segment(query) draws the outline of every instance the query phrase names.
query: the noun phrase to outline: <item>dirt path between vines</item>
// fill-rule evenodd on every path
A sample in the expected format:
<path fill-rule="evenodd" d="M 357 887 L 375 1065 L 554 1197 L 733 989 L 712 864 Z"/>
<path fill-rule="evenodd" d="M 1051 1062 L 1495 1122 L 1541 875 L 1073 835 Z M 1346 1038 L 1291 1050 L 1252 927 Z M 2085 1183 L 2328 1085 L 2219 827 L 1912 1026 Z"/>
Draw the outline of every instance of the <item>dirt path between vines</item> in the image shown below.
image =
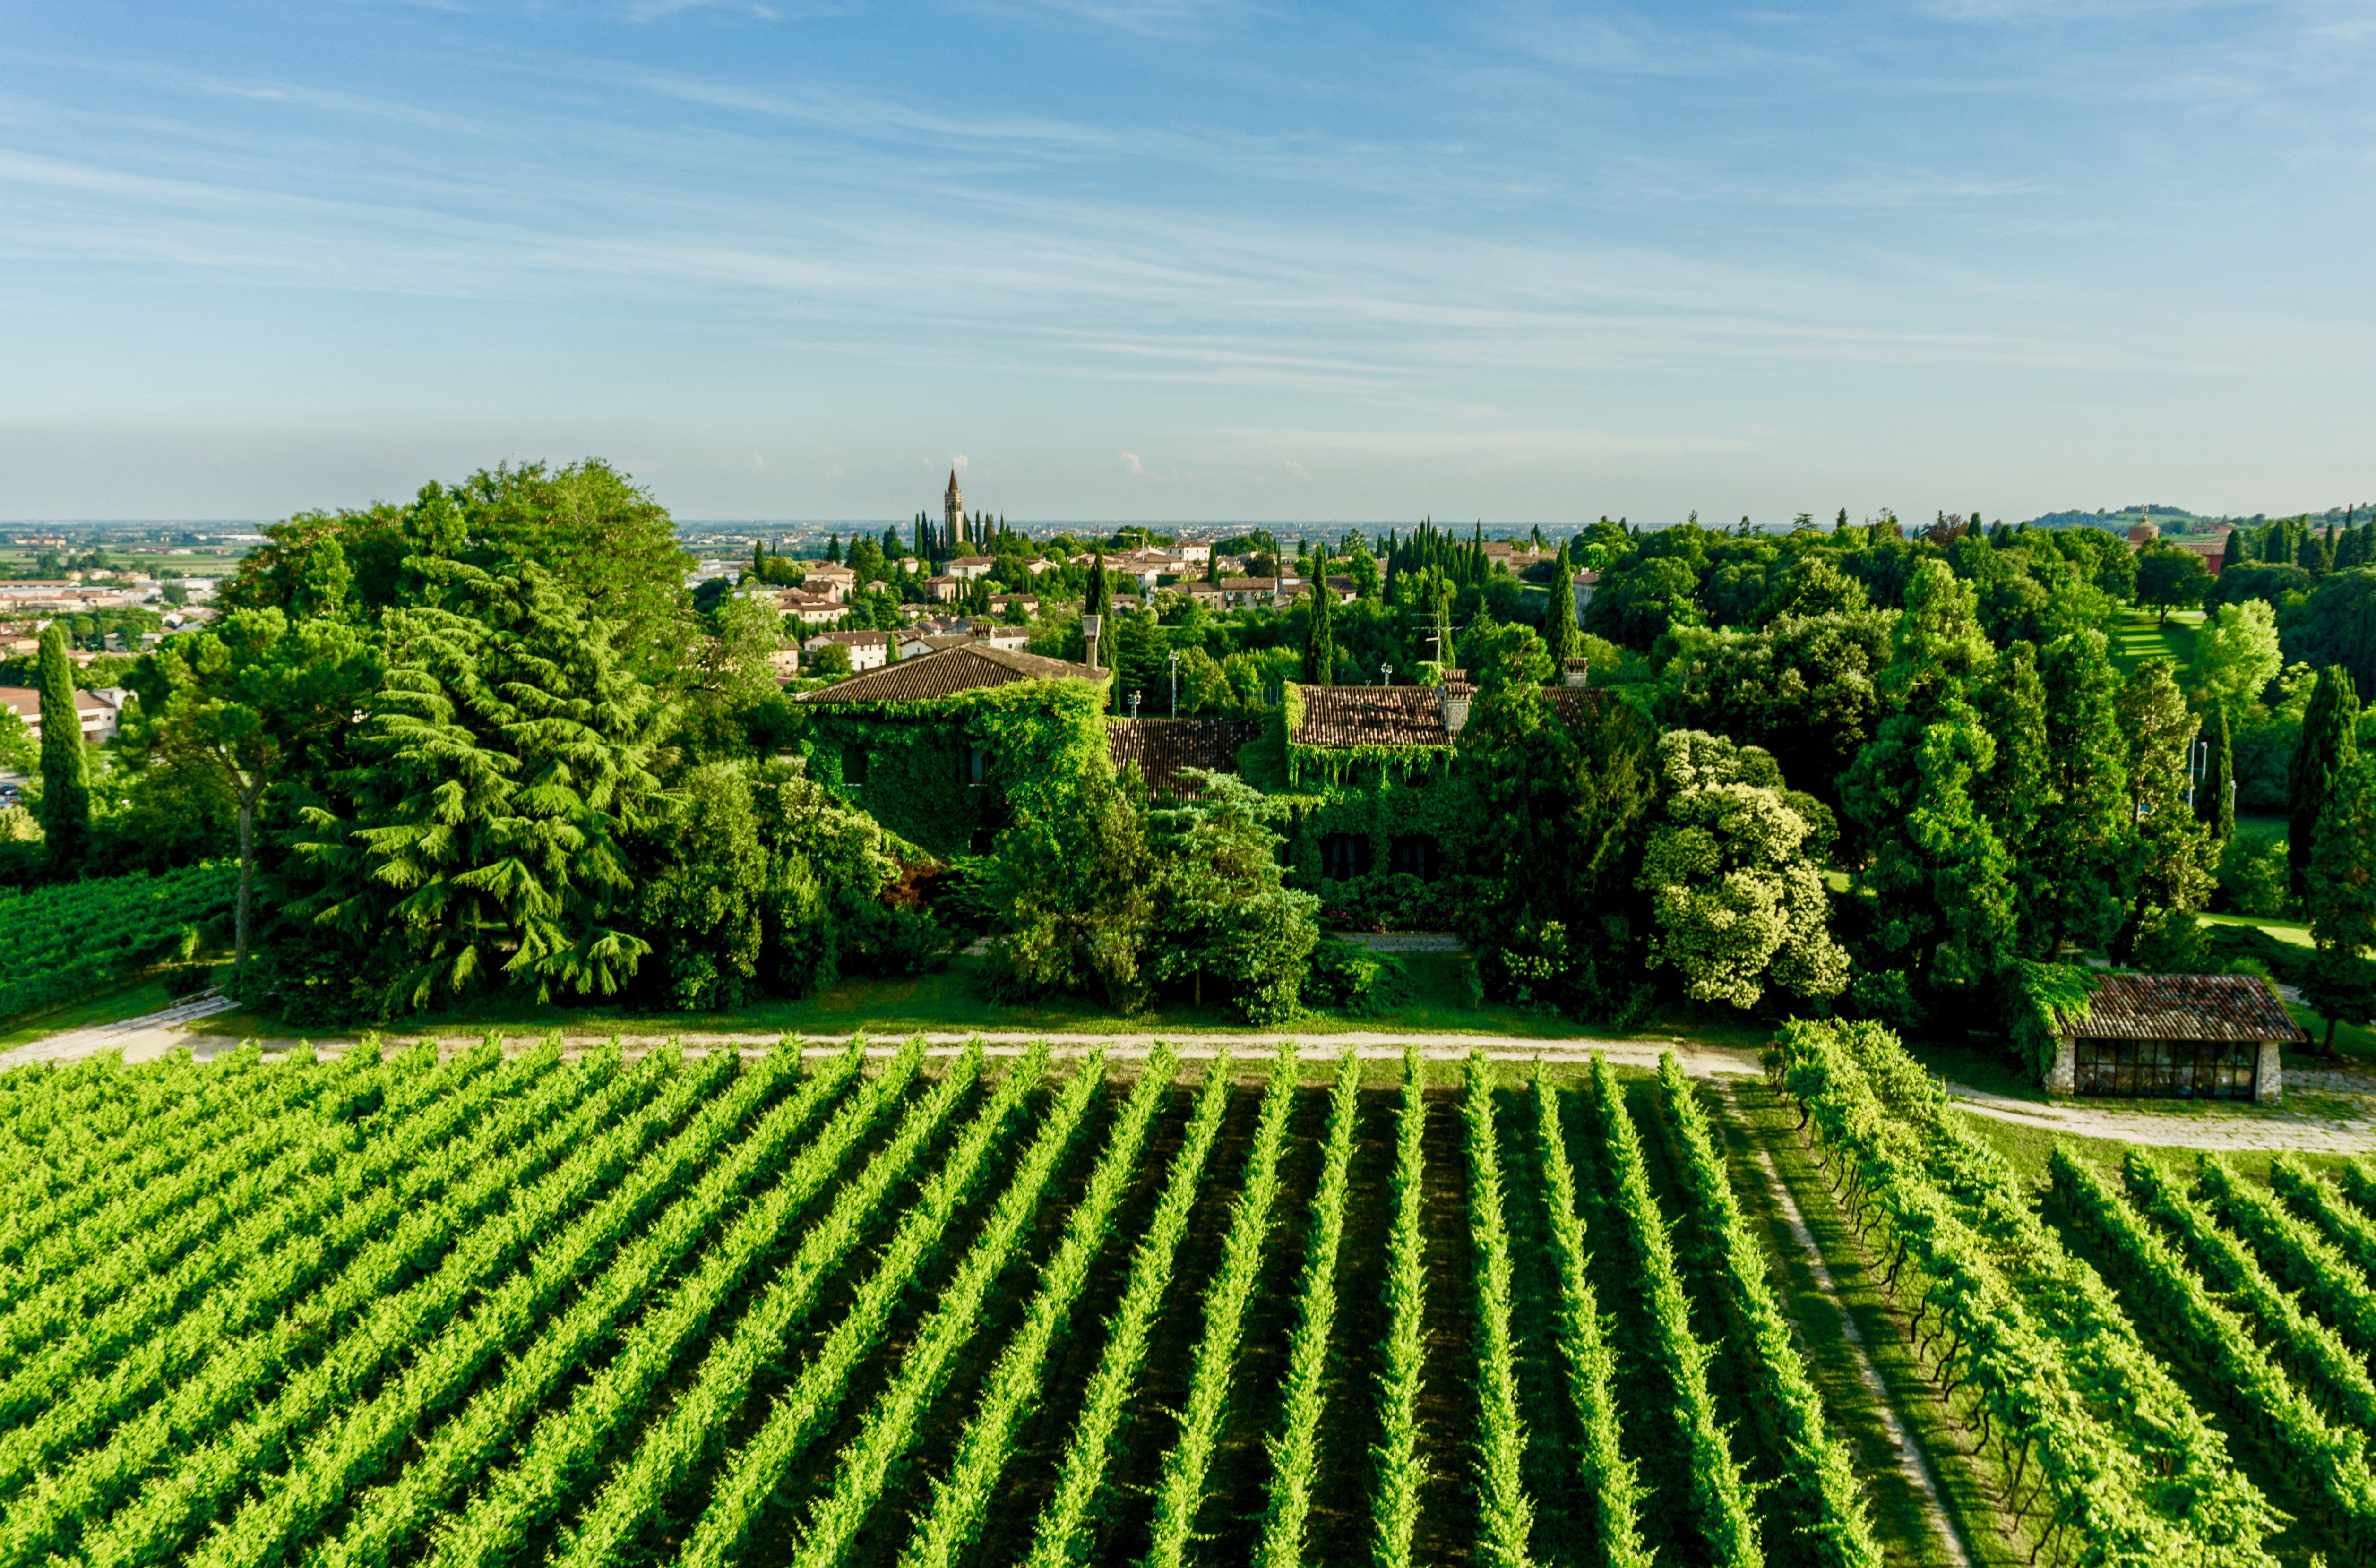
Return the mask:
<path fill-rule="evenodd" d="M 2290 1149 L 2345 1154 L 2376 1153 L 2376 1075 L 2316 1070 L 2292 1072 L 2288 1103 L 2270 1107 L 2174 1104 L 2163 1109 L 2118 1109 L 2109 1105 L 2027 1101 L 1949 1082 L 1944 1087 L 1966 1110 L 2028 1127 L 2152 1146 L 2233 1151 Z M 1044 1038 L 1061 1057 L 1079 1057 L 1099 1047 L 1118 1061 L 1142 1057 L 1158 1042 L 1168 1042 L 1184 1061 L 1210 1060 L 1225 1048 L 1241 1060 L 1258 1056 L 1292 1039 L 1314 1060 L 1333 1059 L 1349 1046 L 1364 1060 L 1397 1060 L 1414 1037 L 1430 1061 L 1459 1060 L 1477 1050 L 1494 1061 L 1579 1063 L 1603 1052 L 1613 1064 L 1650 1068 L 1669 1050 L 1693 1077 L 1756 1075 L 1763 1071 L 1754 1050 L 1656 1038 L 1601 1041 L 1485 1034 L 1348 1031 L 1320 1035 L 1160 1033 L 1075 1034 L 992 1030 L 926 1032 L 921 1038 L 937 1052 L 955 1051 L 979 1038 L 992 1054 L 1012 1054 Z M 187 1033 L 184 1024 L 231 1005 L 219 999 L 204 999 L 145 1016 L 49 1037 L 0 1053 L 0 1069 L 42 1061 L 71 1061 L 116 1051 L 128 1062 L 147 1061 L 184 1046 L 204 1061 L 237 1047 L 232 1039 Z M 766 1031 L 687 1032 L 675 1038 L 689 1050 L 733 1049 L 751 1055 L 775 1048 L 784 1037 Z M 801 1042 L 811 1054 L 826 1055 L 847 1044 L 849 1036 L 805 1036 Z M 610 1035 L 564 1034 L 564 1050 L 576 1051 L 605 1044 Z M 335 1055 L 355 1043 L 350 1038 L 313 1040 L 318 1051 Z M 476 1041 L 461 1035 L 438 1039 L 442 1049 L 459 1051 Z M 525 1032 L 505 1040 L 511 1049 L 527 1050 L 541 1036 Z M 257 1040 L 268 1053 L 297 1047 L 295 1039 Z M 870 1050 L 887 1055 L 898 1041 L 885 1035 Z M 631 1050 L 661 1043 L 661 1036 L 629 1040 Z M 389 1036 L 390 1048 L 413 1044 L 411 1038 Z"/>

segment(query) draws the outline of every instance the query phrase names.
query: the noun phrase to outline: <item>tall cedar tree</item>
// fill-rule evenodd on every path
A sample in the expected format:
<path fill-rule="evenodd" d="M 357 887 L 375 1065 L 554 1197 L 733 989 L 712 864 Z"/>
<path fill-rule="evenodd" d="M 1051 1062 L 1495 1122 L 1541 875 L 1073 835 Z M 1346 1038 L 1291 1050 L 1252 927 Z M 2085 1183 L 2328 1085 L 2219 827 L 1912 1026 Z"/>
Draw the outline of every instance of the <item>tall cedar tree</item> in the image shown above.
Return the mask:
<path fill-rule="evenodd" d="M 386 617 L 388 671 L 364 701 L 347 813 L 308 811 L 313 841 L 293 848 L 318 885 L 291 912 L 366 941 L 366 968 L 391 1006 L 415 1008 L 506 982 L 545 1004 L 556 994 L 615 995 L 650 946 L 629 928 L 636 884 L 623 839 L 657 820 L 670 807 L 655 771 L 675 716 L 613 650 L 610 626 L 552 576 L 529 565 L 515 578 L 446 561 L 424 564 L 446 608 L 397 609 Z"/>
<path fill-rule="evenodd" d="M 54 873 L 78 875 L 89 831 L 90 800 L 82 732 L 64 627 L 53 622 L 41 635 L 39 663 L 42 730 L 41 771 L 42 792 L 36 810 L 45 834 L 47 859 Z"/>
<path fill-rule="evenodd" d="M 1567 661 L 1582 656 L 1581 634 L 1574 605 L 1574 574 L 1570 549 L 1563 541 L 1557 554 L 1552 585 L 1543 624 L 1543 636 L 1551 665 L 1553 682 L 1563 681 Z"/>
<path fill-rule="evenodd" d="M 2376 955 L 2376 754 L 2351 756 L 2334 774 L 2319 820 L 2316 846 L 2309 874 L 2311 932 L 2318 956 L 2305 990 L 2306 1001 L 2327 1019 L 2323 1050 L 2332 1056 L 2337 1021 L 2365 1025 L 2376 1020 L 2376 968 L 2368 960 Z"/>
<path fill-rule="evenodd" d="M 2204 738 L 2209 742 L 2207 766 L 2195 792 L 2195 815 L 2209 826 L 2216 856 L 2233 837 L 2235 827 L 2233 754 L 2230 727 L 2224 705 L 2215 705 Z"/>
<path fill-rule="evenodd" d="M 2319 818 L 2334 779 L 2347 767 L 2355 753 L 2358 703 L 2348 676 L 2340 666 L 2329 665 L 2319 672 L 2288 773 L 2288 861 L 2291 886 L 2296 897 L 2307 897 L 2309 868 L 2313 858 Z"/>
<path fill-rule="evenodd" d="M 1308 625 L 1301 676 L 1304 684 L 1332 685 L 1336 654 L 1333 636 L 1333 597 L 1326 581 L 1326 556 L 1325 546 L 1314 549 L 1310 559 L 1313 581 L 1310 620 Z"/>

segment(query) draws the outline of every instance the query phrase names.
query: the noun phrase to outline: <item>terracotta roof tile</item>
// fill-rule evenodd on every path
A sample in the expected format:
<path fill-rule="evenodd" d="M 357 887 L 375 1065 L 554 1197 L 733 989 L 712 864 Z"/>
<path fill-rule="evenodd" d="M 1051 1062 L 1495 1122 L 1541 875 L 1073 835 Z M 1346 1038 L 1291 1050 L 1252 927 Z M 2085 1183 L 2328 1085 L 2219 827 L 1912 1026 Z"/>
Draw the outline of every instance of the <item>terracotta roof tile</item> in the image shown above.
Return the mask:
<path fill-rule="evenodd" d="M 2110 973 L 2097 977 L 2100 983 L 2090 995 L 2088 1013 L 2081 1019 L 2061 1015 L 2062 1032 L 2082 1039 L 2252 1041 L 2309 1039 L 2263 980 L 2251 975 L 2183 975 Z"/>
<path fill-rule="evenodd" d="M 992 647 L 985 642 L 969 639 L 961 646 L 891 664 L 800 695 L 800 702 L 826 704 L 921 701 L 1025 681 L 1060 679 L 1105 680 L 1109 672 L 1067 661 Z"/>
<path fill-rule="evenodd" d="M 1175 799 L 1193 798 L 1203 791 L 1197 784 L 1180 776 L 1183 769 L 1197 768 L 1221 773 L 1237 773 L 1237 751 L 1257 734 L 1261 721 L 1245 719 L 1111 719 L 1108 724 L 1109 751 L 1116 769 L 1135 763 L 1152 794 Z"/>
<path fill-rule="evenodd" d="M 1432 686 L 1347 687 L 1306 685 L 1301 688 L 1303 708 L 1301 723 L 1290 739 L 1294 744 L 1327 748 L 1371 746 L 1446 746 L 1452 739 L 1444 722 L 1442 695 Z"/>

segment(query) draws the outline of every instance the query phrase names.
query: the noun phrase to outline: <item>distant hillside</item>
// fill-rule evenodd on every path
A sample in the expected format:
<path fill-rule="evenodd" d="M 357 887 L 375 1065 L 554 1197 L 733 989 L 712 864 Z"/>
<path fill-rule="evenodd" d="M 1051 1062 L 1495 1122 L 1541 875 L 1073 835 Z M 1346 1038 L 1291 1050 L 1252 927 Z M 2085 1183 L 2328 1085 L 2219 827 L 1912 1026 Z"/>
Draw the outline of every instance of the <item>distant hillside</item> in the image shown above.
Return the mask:
<path fill-rule="evenodd" d="M 2118 510 L 2059 511 L 2030 519 L 2026 526 L 2052 529 L 2082 528 L 2097 528 L 2124 535 L 2140 519 L 2149 517 L 2164 535 L 2208 532 L 2220 522 L 2241 523 L 2247 519 L 2196 515 L 2184 508 L 2158 504 L 2135 504 Z"/>
<path fill-rule="evenodd" d="M 2256 526 L 2269 521 L 2270 514 L 2213 516 L 2195 514 L 2184 508 L 2158 504 L 2137 504 L 2114 511 L 2059 511 L 2030 519 L 2026 526 L 2044 529 L 2099 528 L 2124 535 L 2133 524 L 2148 514 L 2165 536 L 2210 532 L 2216 525 Z M 2352 526 L 2370 520 L 2372 507 L 2367 503 L 2349 507 L 2332 506 L 2321 514 L 2281 513 L 2275 516 L 2312 517 L 2342 526 Z"/>

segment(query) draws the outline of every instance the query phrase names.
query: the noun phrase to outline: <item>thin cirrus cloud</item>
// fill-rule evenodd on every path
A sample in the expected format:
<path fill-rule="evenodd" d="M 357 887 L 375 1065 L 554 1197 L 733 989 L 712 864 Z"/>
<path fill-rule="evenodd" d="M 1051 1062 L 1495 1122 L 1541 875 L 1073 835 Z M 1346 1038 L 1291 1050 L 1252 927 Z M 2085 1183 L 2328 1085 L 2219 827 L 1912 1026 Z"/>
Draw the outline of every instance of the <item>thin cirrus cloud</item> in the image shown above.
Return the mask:
<path fill-rule="evenodd" d="M 2002 508 L 2116 503 L 2176 454 L 2224 462 L 2192 502 L 2272 509 L 2349 469 L 2327 434 L 2371 413 L 2358 373 L 2376 327 L 2356 262 L 2369 235 L 2370 18 L 2345 6 L 1957 0 L 1819 12 L 1523 3 L 1412 15 L 1198 3 L 962 3 L 914 12 L 635 0 L 578 9 L 334 7 L 243 0 L 205 18 L 150 0 L 35 7 L 0 56 L 0 327 L 19 374 L 0 388 L 0 434 L 27 511 L 121 514 L 109 483 L 202 428 L 221 496 L 259 510 L 351 498 L 297 490 L 288 452 L 351 452 L 375 430 L 404 452 L 635 449 L 671 505 L 713 516 L 915 511 L 913 454 L 962 445 L 1020 497 L 1008 515 L 1095 515 L 1143 495 L 1159 449 L 1168 506 L 1221 508 L 1260 491 L 1334 517 L 1399 502 L 1432 466 L 1459 481 L 1464 514 L 1788 514 L 1812 471 L 1945 486 L 1962 510 L 1979 481 L 2008 487 Z M 831 492 L 817 466 L 762 457 L 786 432 L 835 448 Z M 1587 505 L 1572 489 L 1577 470 L 1632 489 Z"/>

